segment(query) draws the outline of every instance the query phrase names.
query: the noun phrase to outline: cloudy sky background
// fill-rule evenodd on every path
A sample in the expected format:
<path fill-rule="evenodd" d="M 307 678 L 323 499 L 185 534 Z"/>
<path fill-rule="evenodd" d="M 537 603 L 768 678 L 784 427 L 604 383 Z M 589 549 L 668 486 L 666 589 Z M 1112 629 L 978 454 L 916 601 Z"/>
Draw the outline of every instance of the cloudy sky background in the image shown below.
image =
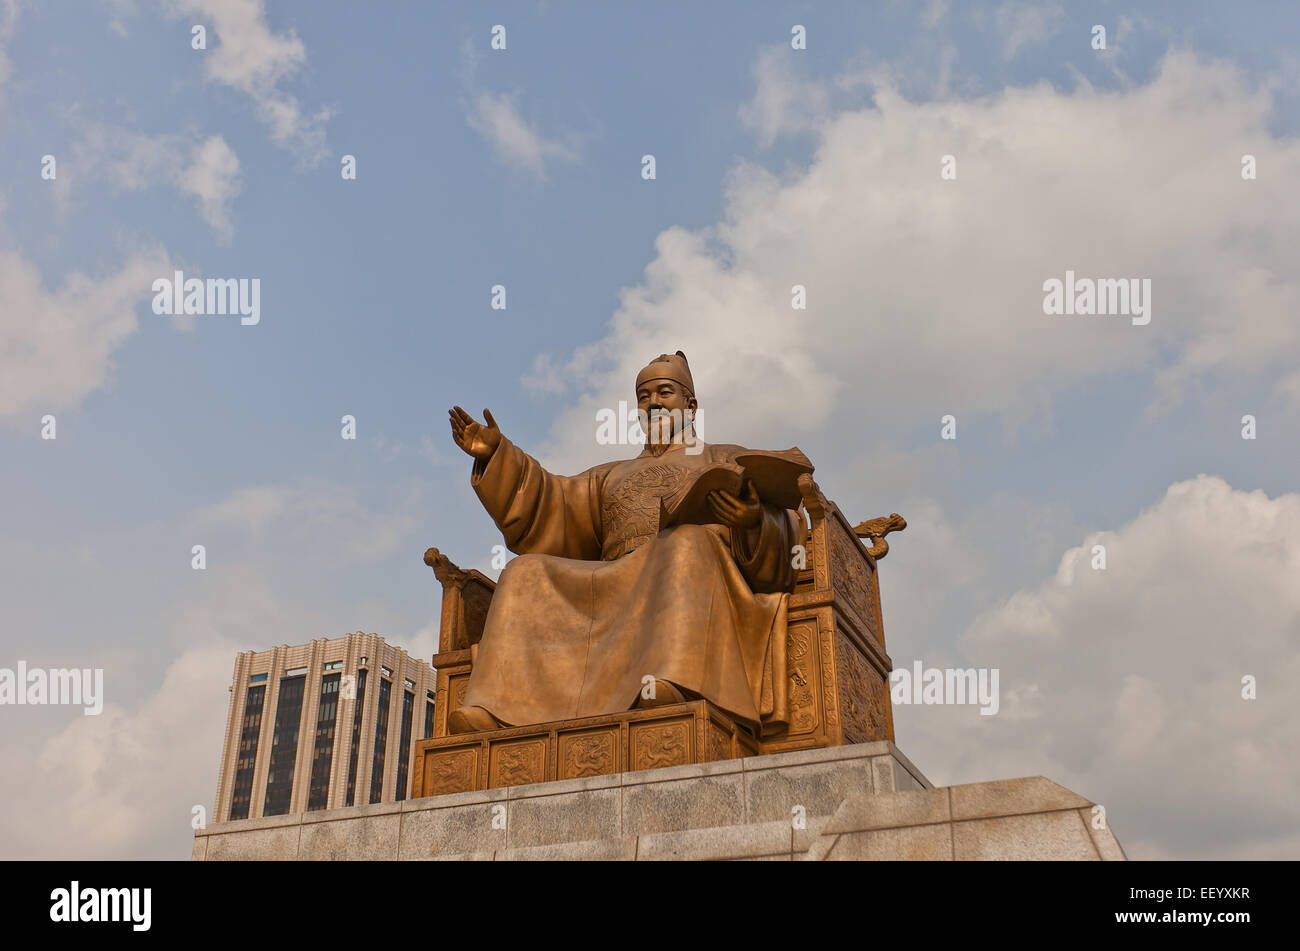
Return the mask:
<path fill-rule="evenodd" d="M 429 544 L 485 571 L 498 536 L 476 501 L 444 420 L 447 406 L 491 407 L 507 435 L 563 473 L 630 451 L 595 444 L 595 410 L 630 398 L 634 370 L 659 351 L 684 349 L 694 369 L 707 439 L 807 451 L 822 487 L 853 521 L 897 511 L 909 519 L 880 572 L 887 641 L 895 665 L 999 667 L 1002 712 L 983 718 L 976 708 L 896 706 L 897 743 L 937 785 L 1041 774 L 1101 803 L 1131 858 L 1300 858 L 1300 353 L 1300 66 L 1297 16 L 1285 5 L 988 3 L 758 4 L 631 12 L 569 2 L 531 5 L 280 4 L 249 0 L 104 0 L 65 6 L 0 0 L 0 583 L 6 615 L 0 666 L 104 667 L 107 700 L 99 718 L 66 707 L 0 707 L 0 857 L 187 857 L 192 804 L 212 805 L 234 652 L 366 629 L 427 657 L 435 644 L 439 587 L 420 557 Z M 190 276 L 261 278 L 261 324 L 154 316 L 150 284 L 176 267 Z M 1152 322 L 1043 316 L 1041 284 L 1065 273 L 1153 280 Z M 790 285 L 807 286 L 808 310 L 790 310 Z M 208 50 L 190 49 L 192 24 L 207 25 Z M 208 570 L 190 570 L 192 545 L 207 545 Z M 957 156 L 957 181 L 939 179 L 942 155 Z M 489 49 L 494 23 L 507 26 L 507 51 Z M 789 48 L 794 23 L 807 27 L 808 50 Z M 357 417 L 358 440 L 340 439 L 342 415 Z M 1107 546 L 1108 570 L 1090 568 L 1092 545 Z M 44 414 L 57 416 L 57 441 L 39 438 Z M 1092 25 L 1106 25 L 1108 50 L 1090 48 Z M 1244 153 L 1257 156 L 1258 180 L 1241 180 Z M 57 180 L 40 179 L 42 155 L 58 158 Z M 944 414 L 957 417 L 958 439 L 939 439 Z M 356 155 L 357 180 L 339 177 L 343 154 Z M 657 180 L 640 178 L 643 154 L 656 155 Z M 1242 415 L 1257 417 L 1258 439 L 1241 439 Z M 1258 700 L 1240 699 L 1246 674 L 1258 677 Z M 507 286 L 507 310 L 489 308 L 496 283 Z"/>

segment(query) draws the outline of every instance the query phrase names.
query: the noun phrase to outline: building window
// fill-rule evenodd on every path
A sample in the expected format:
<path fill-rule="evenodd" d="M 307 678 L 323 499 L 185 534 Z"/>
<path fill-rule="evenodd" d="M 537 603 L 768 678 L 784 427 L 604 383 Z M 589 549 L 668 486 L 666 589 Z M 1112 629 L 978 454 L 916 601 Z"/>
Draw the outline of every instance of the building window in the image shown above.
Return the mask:
<path fill-rule="evenodd" d="M 329 789 L 341 674 L 336 673 L 323 676 L 314 743 L 307 810 L 312 811 L 325 808 Z"/>
<path fill-rule="evenodd" d="M 405 800 L 407 795 L 407 781 L 414 710 L 415 694 L 406 690 L 403 697 L 402 718 L 399 743 L 400 757 L 397 766 L 397 773 L 395 791 L 395 801 Z"/>
<path fill-rule="evenodd" d="M 405 679 L 404 682 L 406 689 L 408 690 L 415 691 L 416 685 L 413 681 L 409 679 Z"/>
<path fill-rule="evenodd" d="M 378 696 L 378 709 L 376 721 L 369 802 L 374 803 L 381 802 L 382 795 L 387 733 L 392 682 L 381 678 Z"/>
<path fill-rule="evenodd" d="M 424 727 L 423 738 L 428 739 L 433 735 L 435 709 L 435 705 L 433 699 L 428 699 L 425 706 Z"/>
<path fill-rule="evenodd" d="M 387 677 L 391 678 L 393 672 L 389 667 L 381 665 L 381 676 Z"/>
<path fill-rule="evenodd" d="M 252 675 L 249 680 L 250 683 L 266 683 L 268 675 L 265 673 Z"/>
<path fill-rule="evenodd" d="M 254 768 L 257 752 L 265 690 L 265 686 L 248 687 L 241 729 L 240 744 L 229 816 L 230 820 L 245 819 L 249 816 Z"/>
<path fill-rule="evenodd" d="M 347 806 L 353 806 L 356 782 L 362 714 L 364 709 L 366 684 L 368 672 L 366 669 L 360 669 L 357 676 L 356 695 L 349 761 L 348 782 L 345 801 Z"/>
<path fill-rule="evenodd" d="M 327 671 L 338 670 L 342 669 L 343 665 L 343 661 L 336 661 L 323 664 L 323 670 Z"/>
<path fill-rule="evenodd" d="M 268 769 L 267 787 L 263 815 L 268 816 L 288 814 L 292 789 L 302 706 L 306 681 L 305 676 L 284 677 L 281 681 Z"/>

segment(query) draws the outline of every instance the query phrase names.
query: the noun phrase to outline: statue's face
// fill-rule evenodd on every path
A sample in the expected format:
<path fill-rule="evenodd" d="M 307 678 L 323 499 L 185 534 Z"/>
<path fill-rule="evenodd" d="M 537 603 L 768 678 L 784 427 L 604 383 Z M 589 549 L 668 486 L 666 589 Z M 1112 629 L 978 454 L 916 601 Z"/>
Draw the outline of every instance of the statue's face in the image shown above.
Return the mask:
<path fill-rule="evenodd" d="M 637 389 L 638 410 L 651 443 L 666 443 L 683 428 L 685 424 L 693 415 L 698 405 L 696 399 L 679 383 L 666 379 L 645 380 Z"/>

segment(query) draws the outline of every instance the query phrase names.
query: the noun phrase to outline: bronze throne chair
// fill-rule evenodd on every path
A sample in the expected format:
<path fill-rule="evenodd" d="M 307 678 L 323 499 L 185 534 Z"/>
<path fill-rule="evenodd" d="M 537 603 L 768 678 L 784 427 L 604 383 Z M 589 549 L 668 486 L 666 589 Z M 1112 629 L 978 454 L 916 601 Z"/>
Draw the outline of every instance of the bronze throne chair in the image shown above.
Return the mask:
<path fill-rule="evenodd" d="M 888 679 L 892 664 L 885 648 L 878 581 L 878 561 L 889 551 L 885 535 L 906 528 L 906 521 L 896 514 L 851 525 L 835 504 L 827 499 L 809 474 L 800 478 L 805 557 L 788 604 L 785 644 L 770 650 L 762 707 L 785 709 L 784 725 L 758 734 L 703 699 L 612 715 L 506 728 L 480 733 L 448 734 L 447 715 L 462 703 L 496 583 L 479 571 L 459 568 L 434 547 L 423 556 L 443 587 L 438 651 L 431 659 L 437 678 L 432 735 L 416 745 L 412 795 L 416 797 L 796 750 L 895 739 Z"/>

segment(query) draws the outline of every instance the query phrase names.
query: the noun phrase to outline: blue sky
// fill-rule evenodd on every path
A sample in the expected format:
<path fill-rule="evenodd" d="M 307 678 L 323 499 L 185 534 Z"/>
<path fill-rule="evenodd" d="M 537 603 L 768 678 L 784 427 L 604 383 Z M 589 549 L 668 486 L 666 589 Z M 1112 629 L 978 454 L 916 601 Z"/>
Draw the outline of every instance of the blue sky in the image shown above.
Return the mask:
<path fill-rule="evenodd" d="M 743 4 L 604 6 L 592 4 L 264 4 L 258 0 L 148 0 L 48 5 L 0 0 L 0 354 L 5 538 L 0 553 L 10 619 L 0 665 L 104 666 L 110 711 L 95 725 L 64 709 L 5 711 L 7 743 L 54 789 L 73 752 L 115 737 L 145 763 L 172 763 L 177 736 L 149 732 L 150 711 L 166 710 L 191 733 L 169 789 L 176 828 L 150 827 L 124 766 L 102 763 L 76 780 L 122 814 L 117 831 L 45 844 L 0 827 L 0 854 L 184 855 L 190 802 L 211 802 L 233 652 L 366 629 L 427 655 L 436 632 L 438 589 L 420 554 L 435 544 L 461 564 L 484 568 L 498 539 L 444 423 L 447 406 L 490 407 L 511 439 L 567 473 L 610 456 L 593 442 L 593 409 L 631 397 L 631 368 L 679 346 L 691 357 L 710 439 L 807 451 L 822 486 L 853 521 L 899 510 L 911 523 L 881 567 L 886 630 L 893 660 L 1002 666 L 1006 718 L 910 707 L 896 711 L 899 745 L 937 783 L 1042 773 L 1110 806 L 1120 840 L 1138 856 L 1296 855 L 1300 802 L 1271 790 L 1293 780 L 1254 759 L 1296 733 L 1296 709 L 1279 682 L 1242 716 L 1240 698 L 1197 725 L 1218 680 L 1161 658 L 1212 657 L 1228 695 L 1241 674 L 1295 669 L 1300 615 L 1293 602 L 1300 381 L 1295 176 L 1300 171 L 1297 15 L 1287 4 Z M 1132 762 L 1154 762 L 1162 782 L 1185 785 L 1184 764 L 1081 747 L 1074 723 L 1157 722 L 1150 748 L 1176 749 L 1186 729 L 1243 757 L 1233 780 L 1194 790 L 1174 821 L 1132 779 Z M 1155 279 L 1153 324 L 1044 317 L 1040 283 L 1065 271 Z M 149 283 L 176 267 L 188 276 L 261 278 L 261 323 L 154 316 Z M 1079 599 L 1057 580 L 1063 557 L 1101 532 L 1132 553 L 1108 592 Z M 1232 629 L 1196 627 L 1210 586 Z M 772 298 L 802 280 L 813 304 L 797 315 Z M 1049 658 L 1037 660 L 1033 624 L 1063 632 Z M 1266 817 L 1258 830 L 1206 819 L 1244 809 Z M 46 343 L 43 328 L 72 311 L 86 323 Z M 1154 644 L 1150 662 L 1124 664 L 1125 644 Z M 1260 180 L 1240 181 L 1242 154 L 1259 155 Z M 957 154 L 958 180 L 939 181 L 939 156 Z M 958 440 L 939 440 L 942 414 L 958 416 Z M 208 50 L 190 49 L 193 23 L 208 25 Z M 191 571 L 190 547 L 206 544 L 209 569 Z M 1258 417 L 1259 439 L 1239 438 L 1244 413 Z M 790 49 L 791 25 L 807 26 L 808 49 Z M 57 415 L 58 439 L 39 438 L 43 414 Z M 1107 26 L 1108 50 L 1090 48 L 1092 24 Z M 492 285 L 507 286 L 507 310 L 489 308 Z M 357 417 L 358 439 L 339 438 L 342 415 Z M 489 48 L 495 23 L 507 26 L 507 50 Z M 340 178 L 342 155 L 356 156 L 357 180 Z M 58 159 L 57 180 L 41 180 L 43 155 Z M 656 155 L 657 179 L 641 179 L 644 153 Z M 1077 667 L 1081 694 L 1058 675 Z"/>

